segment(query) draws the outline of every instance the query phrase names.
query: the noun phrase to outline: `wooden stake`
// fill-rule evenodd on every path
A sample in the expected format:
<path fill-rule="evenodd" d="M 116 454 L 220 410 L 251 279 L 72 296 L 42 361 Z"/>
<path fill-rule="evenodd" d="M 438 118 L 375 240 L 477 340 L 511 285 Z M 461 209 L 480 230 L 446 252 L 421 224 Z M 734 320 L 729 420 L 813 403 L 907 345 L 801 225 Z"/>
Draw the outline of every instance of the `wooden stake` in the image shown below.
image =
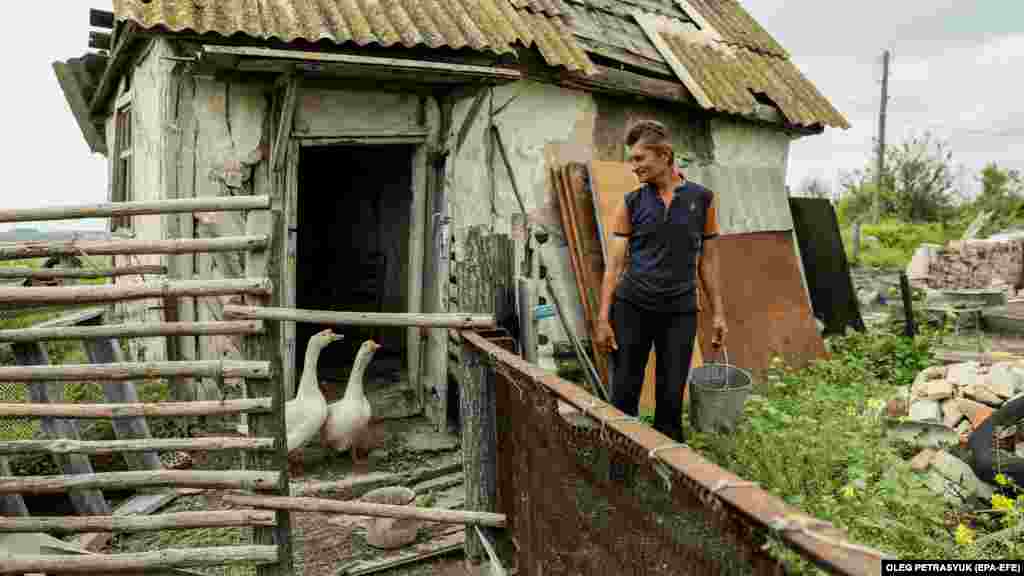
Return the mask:
<path fill-rule="evenodd" d="M 121 217 L 125 216 L 198 212 L 215 212 L 269 209 L 270 201 L 269 196 L 218 196 L 181 199 L 137 201 L 49 207 L 43 208 L 25 208 L 0 210 L 0 223 L 65 220 L 91 218 Z"/>
<path fill-rule="evenodd" d="M 278 562 L 278 552 L 276 546 L 235 546 L 230 547 L 173 549 L 130 554 L 72 556 L 52 555 L 24 555 L 10 556 L 0 563 L 0 575 L 17 575 L 38 573 L 55 574 L 108 574 L 113 572 L 140 571 L 148 572 L 163 569 L 214 566 L 244 562 L 263 564 Z"/>
<path fill-rule="evenodd" d="M 84 253 L 93 256 L 157 254 L 183 254 L 257 250 L 265 248 L 268 240 L 265 236 L 233 236 L 216 238 L 156 240 L 63 241 L 53 242 L 25 242 L 0 246 L 0 260 L 12 260 L 58 256 L 80 256 Z"/>
<path fill-rule="evenodd" d="M 123 363 L 46 366 L 34 366 L 0 367 L 0 382 L 55 381 L 122 380 L 141 378 L 158 378 L 180 376 L 188 376 L 218 378 L 266 378 L 270 372 L 270 364 L 266 362 L 226 361 L 192 361 Z"/>
<path fill-rule="evenodd" d="M 420 314 L 404 313 L 375 313 L 343 312 L 265 307 L 252 307 L 233 305 L 225 305 L 223 315 L 227 318 L 238 318 L 301 322 L 326 325 L 400 327 L 454 328 L 463 329 L 486 329 L 496 327 L 494 315 L 446 313 L 424 313 Z"/>
<path fill-rule="evenodd" d="M 87 419 L 107 419 L 139 416 L 152 417 L 187 417 L 266 412 L 272 408 L 272 398 L 263 397 L 220 401 L 141 403 L 107 404 L 35 404 L 13 403 L 0 404 L 0 417 L 53 417 Z"/>
<path fill-rule="evenodd" d="M 65 475 L 61 476 L 21 476 L 0 478 L 0 494 L 20 493 L 25 494 L 52 494 L 78 489 L 110 489 L 119 490 L 143 487 L 160 486 L 172 486 L 182 488 L 212 488 L 265 491 L 274 487 L 278 480 L 278 474 L 274 472 L 242 471 L 178 471 L 163 470 L 155 471 L 112 472 L 106 473 Z"/>
<path fill-rule="evenodd" d="M 198 528 L 208 528 L 254 526 L 272 526 L 274 522 L 274 512 L 259 510 L 232 510 L 224 511 L 187 512 L 148 516 L 132 515 L 93 516 L 74 517 L 70 516 L 48 517 L 10 518 L 0 517 L 0 533 L 14 533 L 41 532 L 60 536 L 78 533 L 96 533 L 101 532 L 130 533 Z"/>
<path fill-rule="evenodd" d="M 506 516 L 502 514 L 434 508 L 380 504 L 363 502 L 341 501 L 312 498 L 280 497 L 257 497 L 229 494 L 224 496 L 223 501 L 243 506 L 300 511 L 335 513 L 362 516 L 405 519 L 416 519 L 441 523 L 479 525 L 502 528 L 506 526 Z"/>

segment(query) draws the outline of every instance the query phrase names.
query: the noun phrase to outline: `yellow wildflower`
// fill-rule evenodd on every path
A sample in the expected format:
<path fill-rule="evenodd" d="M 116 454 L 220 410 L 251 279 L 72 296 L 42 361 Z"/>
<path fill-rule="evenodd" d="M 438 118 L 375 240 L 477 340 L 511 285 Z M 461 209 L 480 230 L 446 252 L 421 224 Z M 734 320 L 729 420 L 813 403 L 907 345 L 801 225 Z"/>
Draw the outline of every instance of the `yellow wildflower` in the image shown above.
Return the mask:
<path fill-rule="evenodd" d="M 856 489 L 852 485 L 848 484 L 841 490 L 841 496 L 846 499 L 852 499 L 856 494 Z"/>
<path fill-rule="evenodd" d="M 991 498 L 993 508 L 997 510 L 1008 511 L 1012 510 L 1014 506 L 1014 501 L 1000 494 L 994 494 Z"/>
<path fill-rule="evenodd" d="M 1005 475 L 1000 473 L 995 476 L 995 481 L 998 485 L 1003 486 L 1007 486 L 1009 483 L 1009 481 Z"/>
<path fill-rule="evenodd" d="M 962 523 L 960 523 L 956 530 L 955 537 L 956 543 L 962 546 L 973 544 L 974 542 L 975 531 L 969 528 Z"/>

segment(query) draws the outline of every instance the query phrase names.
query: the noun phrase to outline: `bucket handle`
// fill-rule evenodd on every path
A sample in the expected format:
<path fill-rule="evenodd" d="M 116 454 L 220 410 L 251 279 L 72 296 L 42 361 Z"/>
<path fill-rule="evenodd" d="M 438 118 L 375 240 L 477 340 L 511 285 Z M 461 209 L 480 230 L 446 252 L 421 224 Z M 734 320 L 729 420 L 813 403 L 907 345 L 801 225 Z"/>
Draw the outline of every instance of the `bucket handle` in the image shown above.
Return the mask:
<path fill-rule="evenodd" d="M 731 366 L 729 362 L 728 354 L 726 346 L 723 341 L 721 348 L 722 354 L 725 360 L 724 364 L 727 368 L 726 373 L 726 387 L 730 387 L 730 383 L 729 372 L 728 367 Z"/>

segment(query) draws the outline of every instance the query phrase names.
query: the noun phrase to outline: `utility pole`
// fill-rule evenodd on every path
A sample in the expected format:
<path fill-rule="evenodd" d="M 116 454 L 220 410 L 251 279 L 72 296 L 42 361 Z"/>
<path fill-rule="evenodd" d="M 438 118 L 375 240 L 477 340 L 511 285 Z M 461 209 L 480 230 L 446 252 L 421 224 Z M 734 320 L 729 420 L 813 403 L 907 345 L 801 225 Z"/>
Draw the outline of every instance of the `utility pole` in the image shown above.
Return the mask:
<path fill-rule="evenodd" d="M 886 127 L 886 114 L 888 95 L 887 90 L 888 84 L 890 53 L 888 49 L 883 52 L 883 68 L 879 123 L 877 168 L 876 181 L 876 191 L 874 204 L 873 217 L 874 223 L 877 224 L 880 219 L 880 212 L 881 194 L 883 179 L 884 167 Z"/>

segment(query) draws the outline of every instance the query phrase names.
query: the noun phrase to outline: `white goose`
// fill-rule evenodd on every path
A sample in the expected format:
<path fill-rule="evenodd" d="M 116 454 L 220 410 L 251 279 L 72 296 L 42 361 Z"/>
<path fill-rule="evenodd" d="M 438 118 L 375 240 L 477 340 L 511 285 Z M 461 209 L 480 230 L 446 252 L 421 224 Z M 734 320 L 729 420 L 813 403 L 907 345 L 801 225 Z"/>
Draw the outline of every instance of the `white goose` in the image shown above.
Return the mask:
<path fill-rule="evenodd" d="M 342 340 L 345 336 L 335 333 L 330 329 L 325 329 L 311 337 L 307 345 L 302 376 L 295 398 L 285 404 L 285 415 L 287 435 L 287 447 L 289 459 L 294 464 L 301 448 L 319 431 L 327 416 L 327 407 L 326 400 L 319 386 L 317 374 L 317 366 L 321 351 L 331 343 Z"/>
<path fill-rule="evenodd" d="M 359 349 L 346 388 L 344 396 L 341 400 L 328 406 L 326 420 L 321 431 L 322 443 L 340 452 L 351 449 L 353 463 L 359 463 L 356 452 L 359 447 L 367 448 L 366 443 L 370 420 L 372 416 L 372 408 L 364 393 L 364 372 L 376 353 L 381 347 L 372 340 L 366 340 Z"/>

